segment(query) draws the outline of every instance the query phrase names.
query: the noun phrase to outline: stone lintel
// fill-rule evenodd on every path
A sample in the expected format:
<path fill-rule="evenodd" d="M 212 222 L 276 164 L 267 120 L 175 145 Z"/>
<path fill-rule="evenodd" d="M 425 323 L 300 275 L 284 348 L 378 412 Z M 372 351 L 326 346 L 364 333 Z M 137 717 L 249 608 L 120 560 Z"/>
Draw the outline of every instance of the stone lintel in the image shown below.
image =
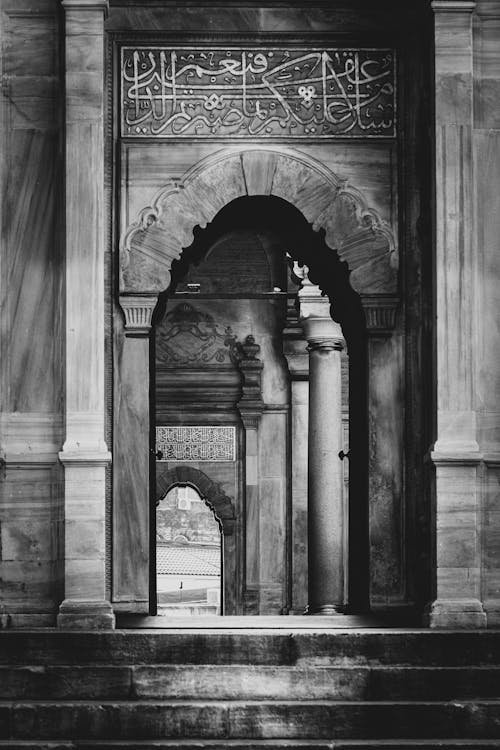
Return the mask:
<path fill-rule="evenodd" d="M 76 630 L 107 630 L 115 628 L 115 617 L 111 603 L 105 600 L 88 600 L 66 599 L 61 603 L 57 620 L 57 625 L 59 629 Z"/>
<path fill-rule="evenodd" d="M 424 625 L 430 628 L 455 629 L 481 629 L 486 627 L 487 623 L 487 617 L 482 604 L 478 599 L 437 599 L 429 604 L 424 614 Z"/>
<path fill-rule="evenodd" d="M 121 295 L 119 299 L 119 303 L 125 315 L 125 331 L 126 335 L 147 335 L 151 329 L 152 315 L 158 301 L 158 297 L 154 295 L 141 296 L 137 295 Z"/>

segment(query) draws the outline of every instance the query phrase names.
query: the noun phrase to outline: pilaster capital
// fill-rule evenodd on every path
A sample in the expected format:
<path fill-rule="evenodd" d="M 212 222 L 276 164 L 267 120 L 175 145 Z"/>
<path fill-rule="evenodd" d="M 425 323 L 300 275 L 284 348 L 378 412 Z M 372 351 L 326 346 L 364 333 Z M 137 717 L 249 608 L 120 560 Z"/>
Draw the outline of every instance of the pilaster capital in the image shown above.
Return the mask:
<path fill-rule="evenodd" d="M 124 295 L 120 297 L 119 302 L 125 316 L 125 328 L 126 334 L 147 335 L 151 328 L 152 315 L 158 300 L 157 296 L 140 296 Z"/>
<path fill-rule="evenodd" d="M 397 297 L 389 296 L 369 295 L 361 297 L 362 306 L 365 314 L 366 325 L 369 333 L 377 335 L 387 336 L 391 334 L 395 325 L 397 307 L 399 301 Z"/>
<path fill-rule="evenodd" d="M 433 0 L 431 3 L 431 7 L 435 14 L 442 13 L 472 13 L 476 7 L 476 2 L 473 0 Z"/>
<path fill-rule="evenodd" d="M 90 11 L 103 13 L 105 19 L 107 18 L 109 11 L 109 0 L 62 0 L 61 4 L 65 12 L 72 11 L 79 11 L 88 12 Z"/>

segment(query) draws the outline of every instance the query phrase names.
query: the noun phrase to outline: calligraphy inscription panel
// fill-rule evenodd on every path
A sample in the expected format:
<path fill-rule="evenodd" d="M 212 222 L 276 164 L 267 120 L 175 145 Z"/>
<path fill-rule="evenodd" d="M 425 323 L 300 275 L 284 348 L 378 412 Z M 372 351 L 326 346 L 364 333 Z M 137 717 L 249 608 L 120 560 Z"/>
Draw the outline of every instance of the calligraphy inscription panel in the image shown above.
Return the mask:
<path fill-rule="evenodd" d="M 156 426 L 156 450 L 162 453 L 161 461 L 194 461 L 198 462 L 211 461 L 235 461 L 235 427 L 203 426 L 184 426 L 180 427 Z"/>
<path fill-rule="evenodd" d="M 356 49 L 321 49 L 297 48 L 283 49 L 122 47 L 122 135 L 143 138 L 242 137 L 277 138 L 394 137 L 396 125 L 395 82 L 395 56 L 392 50 Z"/>

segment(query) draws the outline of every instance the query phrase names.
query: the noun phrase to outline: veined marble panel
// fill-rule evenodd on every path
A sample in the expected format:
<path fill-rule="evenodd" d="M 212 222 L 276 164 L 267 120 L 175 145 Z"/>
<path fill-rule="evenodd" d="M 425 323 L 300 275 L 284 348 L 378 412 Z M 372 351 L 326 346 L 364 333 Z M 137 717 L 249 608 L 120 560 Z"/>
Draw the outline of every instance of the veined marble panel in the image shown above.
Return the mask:
<path fill-rule="evenodd" d="M 62 363 L 63 267 L 59 225 L 60 148 L 57 131 L 60 124 L 57 102 L 59 77 L 58 21 L 59 3 L 54 0 L 21 0 L 2 4 L 3 131 L 2 210 L 1 340 L 1 386 L 0 451 L 5 464 L 0 490 L 0 612 L 9 616 L 13 625 L 53 624 L 52 616 L 62 597 L 63 524 L 62 519 L 62 469 L 57 458 L 63 439 L 62 406 Z"/>
<path fill-rule="evenodd" d="M 330 6 L 319 6 L 295 7 L 290 4 L 286 7 L 277 5 L 254 7 L 230 7 L 221 2 L 217 5 L 199 6 L 195 3 L 186 3 L 181 6 L 138 8 L 112 5 L 106 25 L 107 30 L 129 31 L 135 34 L 142 31 L 187 32 L 203 34 L 218 32 L 235 33 L 292 33 L 297 32 L 301 34 L 340 31 L 344 33 L 353 33 L 367 30 L 385 32 L 397 23 L 398 17 L 393 10 L 386 12 L 379 6 L 372 11 L 366 11 L 361 15 L 357 10 L 346 7 L 340 9 Z"/>
<path fill-rule="evenodd" d="M 5 213 L 8 218 L 6 227 L 8 302 L 5 334 L 8 338 L 8 358 L 4 359 L 4 366 L 8 365 L 7 411 L 57 412 L 61 404 L 61 317 L 62 306 L 61 281 L 62 265 L 57 247 L 55 211 L 55 190 L 57 147 L 54 137 L 31 131 L 19 131 L 10 135 L 10 158 L 12 167 L 10 171 Z"/>
<path fill-rule="evenodd" d="M 474 35 L 474 127 L 480 129 L 500 129 L 500 6 L 497 0 L 487 2 L 478 2 L 476 8 Z"/>
<path fill-rule="evenodd" d="M 384 604 L 401 601 L 405 594 L 404 544 L 404 505 L 402 468 L 403 464 L 403 430 L 404 426 L 402 404 L 402 354 L 400 337 L 393 336 L 389 339 L 379 338 L 369 339 L 369 495 L 370 597 L 373 603 Z"/>

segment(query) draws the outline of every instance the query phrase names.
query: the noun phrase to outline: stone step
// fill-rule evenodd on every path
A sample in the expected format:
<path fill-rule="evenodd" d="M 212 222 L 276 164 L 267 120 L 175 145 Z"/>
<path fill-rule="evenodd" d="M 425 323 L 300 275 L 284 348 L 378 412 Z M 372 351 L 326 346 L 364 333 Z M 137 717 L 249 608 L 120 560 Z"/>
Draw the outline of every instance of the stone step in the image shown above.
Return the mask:
<path fill-rule="evenodd" d="M 320 665 L 376 665 L 451 666 L 500 665 L 500 637 L 497 631 L 434 631 L 430 630 L 408 631 L 371 630 L 315 632 L 307 631 L 286 632 L 274 631 L 199 631 L 195 630 L 82 632 L 58 630 L 42 631 L 0 631 L 0 664 L 36 665 L 51 664 L 81 665 L 92 664 L 128 665 L 133 664 L 236 664 L 305 666 Z"/>
<path fill-rule="evenodd" d="M 174 740 L 144 741 L 125 740 L 104 742 L 84 741 L 54 742 L 18 741 L 14 740 L 0 741 L 0 750 L 176 750 L 222 750 L 226 748 L 230 750 L 293 750 L 297 748 L 305 748 L 309 750 L 470 750 L 480 750 L 498 748 L 498 740 L 462 740 L 432 739 L 419 741 L 411 740 L 352 740 L 319 741 L 310 740 L 218 740 L 214 743 L 210 741 Z"/>
<path fill-rule="evenodd" d="M 432 739 L 419 741 L 411 740 L 367 740 L 342 740 L 328 741 L 306 740 L 219 740 L 215 742 L 210 741 L 174 740 L 144 741 L 125 740 L 104 742 L 98 741 L 38 742 L 34 741 L 0 740 L 0 750 L 176 750 L 222 750 L 226 748 L 230 750 L 293 750 L 297 748 L 305 748 L 309 750 L 471 750 L 498 749 L 498 740 L 460 740 Z"/>
<path fill-rule="evenodd" d="M 141 702 L 83 702 L 0 703 L 0 735 L 1 739 L 74 740 L 164 740 L 197 739 L 201 740 L 258 739 L 365 740 L 430 739 L 496 739 L 500 747 L 500 701 L 412 702 L 337 702 L 329 701 L 235 702 L 171 701 Z"/>
<path fill-rule="evenodd" d="M 93 666 L 24 666 L 20 667 L 0 666 L 0 700 L 163 700 L 351 700 L 358 701 L 417 700 L 438 701 L 500 698 L 500 667 L 448 667 L 444 668 L 379 666 L 371 667 L 335 667 L 325 666 L 307 667 L 227 665 L 183 665 Z"/>

